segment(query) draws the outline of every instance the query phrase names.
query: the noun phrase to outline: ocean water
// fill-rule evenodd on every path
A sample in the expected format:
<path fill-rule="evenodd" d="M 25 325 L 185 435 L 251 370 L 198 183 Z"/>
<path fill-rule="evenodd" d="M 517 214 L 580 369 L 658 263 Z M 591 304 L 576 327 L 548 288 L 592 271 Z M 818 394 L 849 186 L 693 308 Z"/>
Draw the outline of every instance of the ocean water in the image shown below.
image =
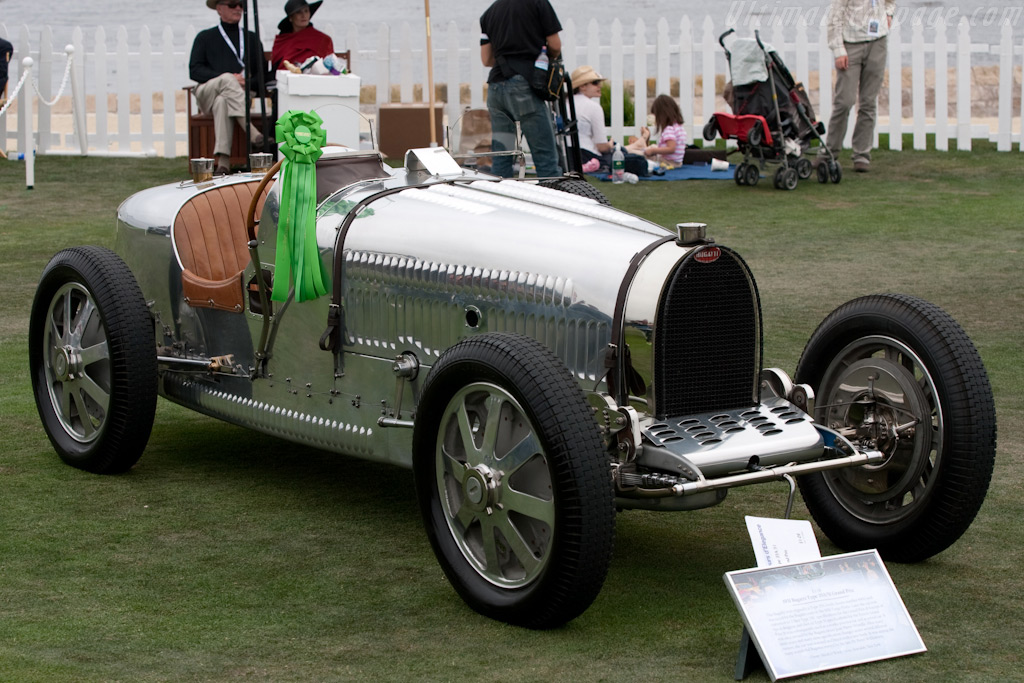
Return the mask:
<path fill-rule="evenodd" d="M 57 53 L 70 41 L 74 27 L 84 28 L 86 50 L 92 50 L 95 27 L 104 26 L 109 46 L 113 46 L 118 26 L 127 28 L 129 50 L 137 49 L 141 28 L 148 26 L 155 42 L 169 25 L 182 52 L 188 53 L 183 41 L 189 26 L 199 31 L 215 24 L 218 15 L 201 0 L 0 0 L 0 34 L 18 45 L 22 26 L 28 26 L 31 48 L 37 50 L 40 30 L 45 26 L 52 28 Z M 793 36 L 801 18 L 809 25 L 809 39 L 816 40 L 829 0 L 609 0 L 597 3 L 586 0 L 551 0 L 563 24 L 571 20 L 576 24 L 578 44 L 584 43 L 590 21 L 596 20 L 602 45 L 609 45 L 613 21 L 622 22 L 624 42 L 632 43 L 636 19 L 643 19 L 651 41 L 659 18 L 665 18 L 673 31 L 685 15 L 691 19 L 698 37 L 706 15 L 713 20 L 716 32 L 731 27 L 748 36 L 757 24 L 766 32 L 780 25 L 785 36 Z M 1000 25 L 1009 21 L 1018 45 L 1024 32 L 1024 0 L 966 0 L 960 3 L 945 3 L 934 0 L 897 0 L 897 18 L 906 28 L 902 34 L 909 41 L 909 25 L 920 22 L 928 31 L 940 17 L 948 23 L 947 38 L 955 43 L 957 23 L 965 18 L 971 27 L 971 42 L 995 44 L 1000 40 Z M 331 32 L 338 48 L 343 50 L 349 24 L 356 24 L 362 48 L 373 47 L 380 24 L 390 24 L 394 47 L 402 22 L 410 22 L 414 50 L 425 45 L 426 0 L 325 0 L 314 17 L 314 25 Z M 493 0 L 435 0 L 430 3 L 430 20 L 437 50 L 437 38 L 452 21 L 475 47 L 479 16 Z M 265 47 L 271 46 L 278 22 L 283 18 L 284 1 L 249 0 L 251 27 L 258 18 Z M 365 61 L 354 66 L 366 82 L 376 82 L 375 63 Z M 54 84 L 58 84 L 63 72 L 63 59 L 54 60 Z M 187 82 L 187 56 L 183 55 L 178 81 Z M 995 56 L 975 55 L 974 63 L 995 63 Z M 105 88 L 112 89 L 118 65 L 114 64 Z M 441 58 L 435 53 L 435 74 L 445 72 Z M 86 90 L 92 94 L 101 88 L 87 79 Z M 392 64 L 391 82 L 398 81 L 397 62 Z M 137 86 L 137 76 L 129 70 L 132 88 Z M 415 78 L 423 80 L 423 67 L 418 65 Z"/>
<path fill-rule="evenodd" d="M 628 36 L 639 17 L 651 28 L 663 16 L 673 28 L 685 14 L 698 25 L 707 14 L 719 28 L 734 27 L 741 31 L 759 21 L 763 28 L 780 22 L 784 27 L 795 27 L 799 16 L 816 27 L 826 12 L 828 0 L 608 0 L 600 3 L 587 0 L 552 0 L 552 4 L 563 23 L 571 18 L 581 30 L 592 18 L 597 21 L 603 36 L 609 35 L 613 19 L 621 20 Z M 145 24 L 156 34 L 166 24 L 182 37 L 188 25 L 200 30 L 215 23 L 217 13 L 207 8 L 203 0 L 0 0 L 0 23 L 6 26 L 8 37 L 17 34 L 18 26 L 27 25 L 33 33 L 46 24 L 53 29 L 57 46 L 69 40 L 74 26 L 91 27 L 104 26 L 110 36 L 121 24 L 127 28 L 131 41 Z M 897 0 L 897 18 L 905 24 L 920 22 L 929 27 L 941 16 L 951 25 L 965 18 L 970 22 L 973 42 L 998 42 L 1001 22 L 1009 20 L 1017 35 L 1024 27 L 1024 0 L 966 0 L 957 4 L 931 0 Z M 355 23 L 361 34 L 372 34 L 381 23 L 397 24 L 403 21 L 425 24 L 425 0 L 324 0 L 314 19 L 314 24 L 334 26 L 338 30 L 347 23 Z M 435 30 L 453 20 L 464 30 L 475 29 L 478 18 L 492 0 L 434 0 L 430 5 L 431 23 Z M 262 36 L 271 39 L 283 15 L 284 1 L 249 2 L 258 10 Z"/>

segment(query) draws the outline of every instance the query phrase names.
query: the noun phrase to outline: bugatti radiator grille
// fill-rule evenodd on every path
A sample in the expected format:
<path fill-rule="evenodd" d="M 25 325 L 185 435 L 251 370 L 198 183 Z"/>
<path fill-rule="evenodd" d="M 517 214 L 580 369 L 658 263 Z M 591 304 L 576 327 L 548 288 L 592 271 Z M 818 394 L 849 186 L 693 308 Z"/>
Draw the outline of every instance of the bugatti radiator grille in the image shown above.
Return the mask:
<path fill-rule="evenodd" d="M 746 265 L 738 255 L 725 248 L 710 246 L 695 250 L 680 262 L 663 293 L 659 306 L 654 340 L 655 354 L 655 407 L 657 419 L 752 406 L 758 402 L 757 383 L 761 359 L 761 328 L 759 299 L 755 283 Z"/>

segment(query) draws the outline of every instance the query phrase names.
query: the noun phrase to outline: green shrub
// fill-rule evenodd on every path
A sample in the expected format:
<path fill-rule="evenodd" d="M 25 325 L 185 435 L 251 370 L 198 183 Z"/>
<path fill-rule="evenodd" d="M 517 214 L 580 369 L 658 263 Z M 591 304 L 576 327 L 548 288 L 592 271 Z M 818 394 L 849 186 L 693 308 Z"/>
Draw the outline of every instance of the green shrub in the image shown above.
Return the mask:
<path fill-rule="evenodd" d="M 633 98 L 629 91 L 623 88 L 623 102 L 624 126 L 635 126 L 635 106 Z M 600 101 L 601 106 L 604 111 L 606 127 L 611 125 L 611 100 L 610 85 L 607 81 L 603 81 L 602 86 Z"/>

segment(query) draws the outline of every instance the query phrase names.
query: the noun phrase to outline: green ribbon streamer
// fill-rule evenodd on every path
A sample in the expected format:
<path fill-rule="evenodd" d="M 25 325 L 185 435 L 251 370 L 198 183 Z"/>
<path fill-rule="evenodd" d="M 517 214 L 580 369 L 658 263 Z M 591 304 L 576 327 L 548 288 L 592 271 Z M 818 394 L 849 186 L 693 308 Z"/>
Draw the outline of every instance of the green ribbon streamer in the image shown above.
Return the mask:
<path fill-rule="evenodd" d="M 284 157 L 280 170 L 281 200 L 275 265 L 277 277 L 282 278 L 287 273 L 289 282 L 294 282 L 295 298 L 297 302 L 315 299 L 327 293 L 329 288 L 329 277 L 320 259 L 316 237 L 316 182 L 315 163 L 322 153 L 321 149 L 326 140 L 326 134 L 322 127 L 323 120 L 314 112 L 290 110 L 278 119 L 275 130 L 277 142 Z M 288 298 L 288 287 L 274 286 L 271 300 L 282 302 Z"/>

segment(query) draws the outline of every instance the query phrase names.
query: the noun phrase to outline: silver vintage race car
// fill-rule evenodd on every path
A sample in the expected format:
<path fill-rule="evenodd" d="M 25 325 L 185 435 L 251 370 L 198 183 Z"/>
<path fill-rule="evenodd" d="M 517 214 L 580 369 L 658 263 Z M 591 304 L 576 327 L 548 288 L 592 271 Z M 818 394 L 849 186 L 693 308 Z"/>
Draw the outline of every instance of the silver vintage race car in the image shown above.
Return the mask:
<path fill-rule="evenodd" d="M 887 293 L 849 301 L 830 314 L 810 337 L 794 377 L 762 365 L 762 319 L 757 285 L 744 259 L 691 223 L 667 229 L 607 206 L 593 186 L 572 177 L 538 185 L 461 169 L 442 148 L 409 151 L 404 168 L 390 168 L 377 153 L 328 148 L 316 164 L 315 250 L 330 281 L 327 295 L 301 301 L 275 263 L 283 192 L 273 170 L 265 176 L 242 175 L 151 188 L 127 199 L 118 210 L 116 250 L 80 246 L 58 252 L 41 275 L 31 314 L 30 363 L 37 408 L 54 448 L 67 464 L 96 473 L 124 473 L 139 460 L 151 432 L 157 395 L 206 414 L 301 444 L 412 468 L 427 535 L 447 578 L 471 608 L 497 619 L 533 628 L 555 627 L 581 614 L 598 595 L 611 559 L 616 509 L 689 510 L 720 504 L 731 487 L 794 478 L 820 529 L 842 549 L 877 548 L 889 560 L 914 562 L 939 553 L 962 535 L 983 503 L 993 468 L 996 426 L 991 389 L 979 355 L 961 327 L 938 307 L 912 297 Z"/>

